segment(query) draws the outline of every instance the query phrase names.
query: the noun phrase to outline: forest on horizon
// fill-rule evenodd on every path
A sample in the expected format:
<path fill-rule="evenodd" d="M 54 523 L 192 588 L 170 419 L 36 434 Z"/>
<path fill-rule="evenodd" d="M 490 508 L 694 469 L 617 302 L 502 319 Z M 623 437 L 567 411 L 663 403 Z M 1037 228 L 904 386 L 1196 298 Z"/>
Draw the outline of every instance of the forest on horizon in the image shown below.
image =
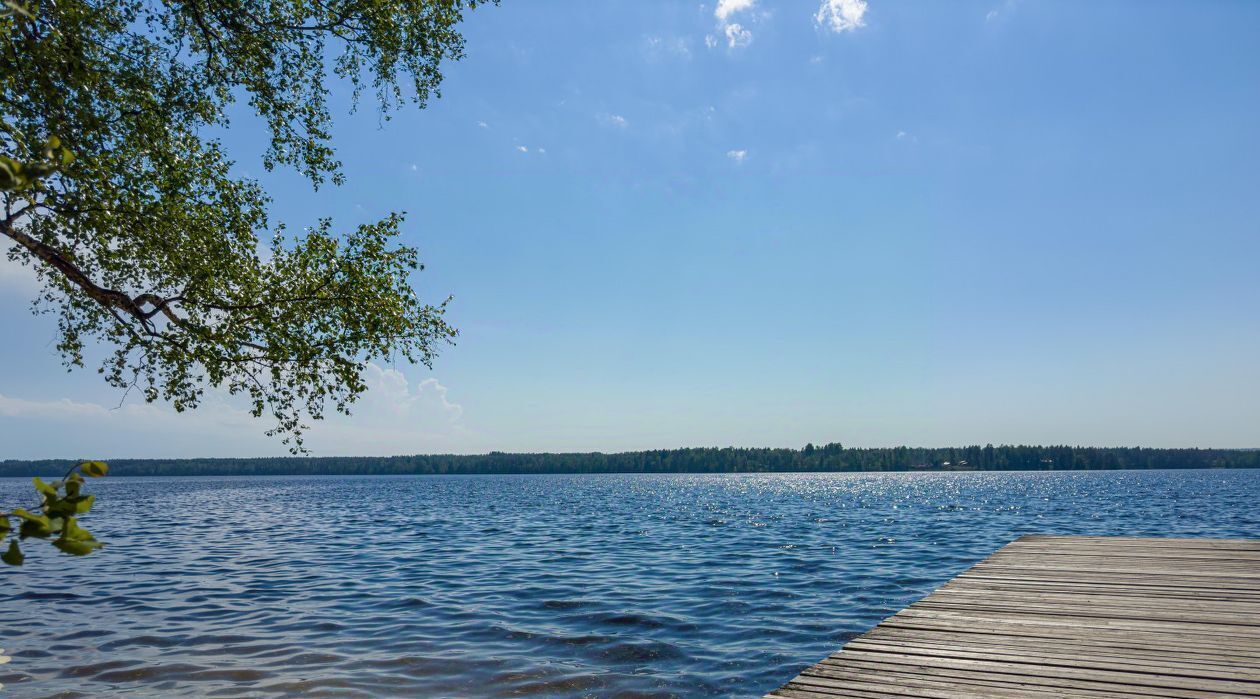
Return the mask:
<path fill-rule="evenodd" d="M 837 442 L 818 446 L 809 443 L 802 449 L 774 448 L 682 448 L 613 453 L 516 453 L 494 452 L 478 455 L 420 455 L 377 457 L 286 457 L 150 459 L 111 459 L 111 476 L 439 475 L 445 474 L 672 473 L 998 471 L 1202 469 L 1260 468 L 1260 449 L 1231 449 L 980 445 L 938 448 L 899 447 L 883 448 L 846 448 Z M 7 460 L 0 462 L 0 477 L 57 475 L 78 461 L 68 460 Z"/>

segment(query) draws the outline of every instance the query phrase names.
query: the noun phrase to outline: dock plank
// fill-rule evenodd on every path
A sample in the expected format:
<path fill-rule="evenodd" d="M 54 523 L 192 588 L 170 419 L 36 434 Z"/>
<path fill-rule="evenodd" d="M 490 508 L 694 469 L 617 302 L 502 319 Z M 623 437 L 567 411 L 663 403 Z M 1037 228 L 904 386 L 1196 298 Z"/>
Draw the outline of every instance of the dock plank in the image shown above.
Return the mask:
<path fill-rule="evenodd" d="M 887 697 L 1023 699 L 1121 697 L 1260 698 L 1260 541 L 1239 539 L 1030 536 L 1012 542 L 919 601 L 897 613 L 765 697 L 784 699 L 883 699 Z"/>

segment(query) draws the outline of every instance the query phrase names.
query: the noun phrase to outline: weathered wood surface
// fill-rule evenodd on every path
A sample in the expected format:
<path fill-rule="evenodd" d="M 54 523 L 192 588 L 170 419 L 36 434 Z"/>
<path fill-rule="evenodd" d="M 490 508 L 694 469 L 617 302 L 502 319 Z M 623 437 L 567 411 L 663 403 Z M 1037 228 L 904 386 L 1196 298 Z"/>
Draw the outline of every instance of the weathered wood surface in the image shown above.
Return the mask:
<path fill-rule="evenodd" d="M 917 603 L 911 605 L 767 696 L 781 699 L 892 698 L 952 699 L 963 697 L 1014 699 L 1174 697 L 1184 699 L 1260 697 L 1260 540 L 1025 536 L 1006 546 Z"/>

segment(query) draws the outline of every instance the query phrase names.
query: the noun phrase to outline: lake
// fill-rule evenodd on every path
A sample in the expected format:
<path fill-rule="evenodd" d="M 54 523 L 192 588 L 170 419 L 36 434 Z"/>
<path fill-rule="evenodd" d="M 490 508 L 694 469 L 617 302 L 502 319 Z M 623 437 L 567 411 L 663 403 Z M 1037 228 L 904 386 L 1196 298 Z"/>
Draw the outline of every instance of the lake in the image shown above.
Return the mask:
<path fill-rule="evenodd" d="M 88 484 L 98 495 L 96 509 L 82 522 L 110 545 L 86 559 L 63 556 L 43 542 L 28 541 L 26 567 L 0 571 L 0 643 L 13 662 L 0 666 L 4 697 L 379 697 L 608 697 L 752 697 L 774 687 L 1022 533 L 1160 536 L 1260 537 L 1260 471 L 1155 471 L 1137 472 L 191 478 L 110 478 Z M 2 479 L 0 499 L 7 507 L 34 500 L 29 479 Z"/>

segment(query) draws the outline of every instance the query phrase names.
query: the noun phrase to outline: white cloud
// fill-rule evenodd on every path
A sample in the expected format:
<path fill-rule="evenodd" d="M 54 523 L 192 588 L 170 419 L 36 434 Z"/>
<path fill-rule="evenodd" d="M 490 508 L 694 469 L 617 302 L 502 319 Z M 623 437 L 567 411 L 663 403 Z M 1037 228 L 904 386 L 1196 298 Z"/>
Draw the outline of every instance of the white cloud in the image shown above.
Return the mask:
<path fill-rule="evenodd" d="M 986 21 L 992 21 L 996 19 L 1000 14 L 997 9 L 993 9 L 986 13 L 985 18 Z"/>
<path fill-rule="evenodd" d="M 746 158 L 748 153 L 746 149 L 733 149 L 726 153 L 727 157 L 737 164 L 743 163 Z"/>
<path fill-rule="evenodd" d="M 853 31 L 865 25 L 864 20 L 868 7 L 866 0 L 822 0 L 814 19 L 817 26 L 828 29 L 836 33 L 842 33 L 848 31 Z"/>
<path fill-rule="evenodd" d="M 536 149 L 538 154 L 546 154 L 546 152 L 547 152 L 545 148 L 540 147 Z"/>
<path fill-rule="evenodd" d="M 480 127 L 480 128 L 487 129 L 489 128 L 487 122 L 483 121 L 478 121 L 477 120 L 476 125 Z"/>
<path fill-rule="evenodd" d="M 423 404 L 427 403 L 435 406 L 439 413 L 446 421 L 451 422 L 459 420 L 463 414 L 463 408 L 461 404 L 450 402 L 449 397 L 449 389 L 443 385 L 435 378 L 428 378 L 421 381 L 417 387 L 416 402 Z"/>
<path fill-rule="evenodd" d="M 123 406 L 67 399 L 37 400 L 0 395 L 0 437 L 8 442 L 18 435 L 29 435 L 18 458 L 64 457 L 91 454 L 107 458 L 169 456 L 251 456 L 287 453 L 278 439 L 267 438 L 264 432 L 273 425 L 269 416 L 255 418 L 234 399 L 221 391 L 210 391 L 197 409 L 179 413 L 167 405 L 145 403 L 133 394 Z M 476 435 L 464 425 L 464 406 L 452 400 L 449 388 L 432 376 L 413 384 L 402 371 L 369 363 L 362 376 L 368 389 L 352 407 L 351 417 L 330 411 L 322 421 L 311 421 L 304 440 L 314 455 L 380 455 L 464 450 Z M 61 435 L 50 450 L 52 435 Z"/>
<path fill-rule="evenodd" d="M 750 44 L 752 40 L 752 36 L 751 32 L 745 29 L 738 23 L 732 23 L 724 25 L 724 30 L 727 40 L 728 48 L 738 48 L 746 46 Z"/>
<path fill-rule="evenodd" d="M 417 164 L 415 163 L 411 163 L 410 168 L 411 172 L 417 172 L 419 168 Z"/>
<path fill-rule="evenodd" d="M 707 34 L 705 37 L 705 43 L 706 47 L 711 49 L 716 47 L 718 42 L 716 37 L 711 34 Z"/>
<path fill-rule="evenodd" d="M 715 8 L 715 17 L 720 21 L 726 22 L 729 17 L 735 13 L 751 9 L 755 4 L 757 0 L 719 0 Z"/>
<path fill-rule="evenodd" d="M 406 418 L 423 418 L 428 421 L 435 421 L 444 423 L 457 421 L 464 415 L 462 406 L 449 400 L 449 390 L 435 378 L 428 378 L 419 382 L 413 392 L 405 374 L 397 369 L 381 367 L 370 362 L 363 373 L 364 381 L 369 390 L 353 410 L 357 414 L 380 417 L 387 415 Z"/>
<path fill-rule="evenodd" d="M 751 43 L 753 37 L 751 31 L 732 19 L 735 15 L 748 12 L 754 8 L 757 0 L 719 0 L 714 11 L 719 30 L 726 39 L 728 47 L 732 49 L 746 46 Z M 712 48 L 716 46 L 717 40 L 709 34 L 706 38 L 706 45 Z"/>
<path fill-rule="evenodd" d="M 620 128 L 627 128 L 629 124 L 627 119 L 621 115 L 604 113 L 597 116 L 598 119 L 604 124 Z"/>
<path fill-rule="evenodd" d="M 528 148 L 524 146 L 517 146 L 516 148 L 519 152 L 523 153 L 527 153 L 528 152 Z"/>

